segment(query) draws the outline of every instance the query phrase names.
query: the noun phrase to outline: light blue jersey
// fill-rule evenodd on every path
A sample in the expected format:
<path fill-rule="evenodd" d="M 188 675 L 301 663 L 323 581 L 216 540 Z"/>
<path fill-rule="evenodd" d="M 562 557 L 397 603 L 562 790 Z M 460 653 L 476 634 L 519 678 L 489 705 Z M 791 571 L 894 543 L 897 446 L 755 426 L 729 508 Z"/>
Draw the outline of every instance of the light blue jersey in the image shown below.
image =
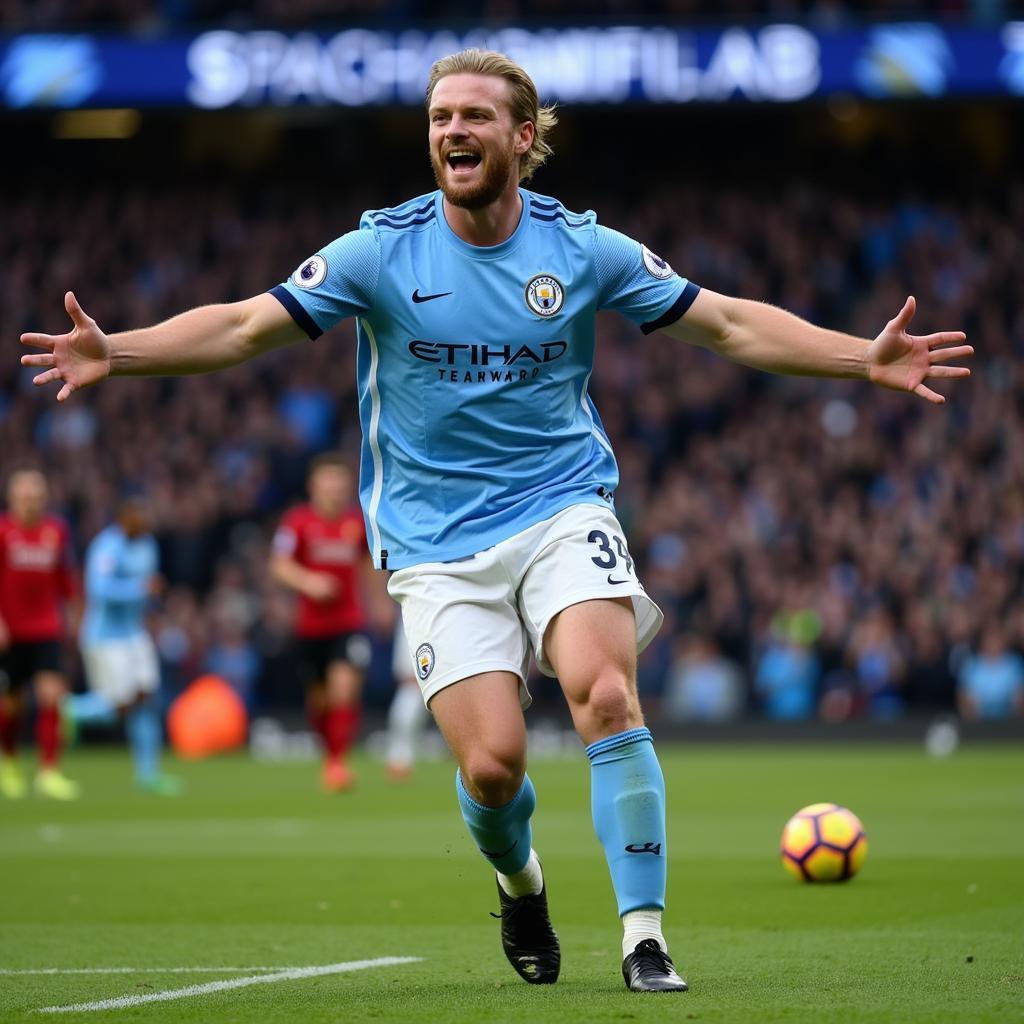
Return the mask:
<path fill-rule="evenodd" d="M 130 539 L 116 523 L 101 531 L 88 546 L 85 563 L 85 610 L 80 631 L 80 643 L 84 647 L 114 640 L 121 640 L 136 636 L 145 630 L 144 619 L 149 597 L 150 580 L 158 572 L 158 555 L 156 542 L 149 534 Z"/>
<path fill-rule="evenodd" d="M 678 320 L 700 290 L 635 240 L 597 224 L 594 213 L 572 214 L 555 200 L 520 189 L 524 208 L 516 231 L 501 245 L 479 248 L 460 240 L 447 224 L 439 190 L 390 209 L 364 213 L 358 229 L 331 242 L 271 291 L 312 339 L 350 315 L 358 319 L 358 399 L 363 436 L 360 495 L 375 565 L 389 569 L 472 556 L 576 503 L 609 504 L 619 476 L 609 441 L 587 390 L 594 360 L 596 312 L 617 309 L 648 333 Z"/>

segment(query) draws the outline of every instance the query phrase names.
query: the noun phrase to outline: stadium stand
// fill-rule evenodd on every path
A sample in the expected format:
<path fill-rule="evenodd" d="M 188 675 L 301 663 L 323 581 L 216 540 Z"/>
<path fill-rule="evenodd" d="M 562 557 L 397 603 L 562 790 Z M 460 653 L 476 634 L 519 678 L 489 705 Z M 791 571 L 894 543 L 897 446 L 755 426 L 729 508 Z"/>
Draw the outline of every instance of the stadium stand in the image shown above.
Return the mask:
<path fill-rule="evenodd" d="M 674 692 L 700 633 L 743 679 L 743 694 L 728 709 L 780 713 L 768 682 L 782 655 L 803 665 L 809 692 L 788 706 L 793 714 L 896 716 L 908 709 L 953 708 L 957 677 L 990 621 L 1002 621 L 1009 649 L 1024 650 L 1024 422 L 1024 316 L 1013 300 L 1024 292 L 1024 250 L 1014 225 L 1024 221 L 1024 190 L 1019 185 L 996 201 L 927 202 L 909 194 L 871 207 L 837 191 L 795 185 L 771 199 L 725 188 L 658 189 L 630 205 L 612 192 L 595 203 L 604 221 L 648 242 L 684 274 L 707 287 L 778 303 L 824 324 L 871 335 L 914 290 L 921 310 L 917 330 L 962 325 L 982 356 L 972 382 L 941 409 L 852 383 L 769 378 L 680 346 L 642 338 L 623 321 L 604 320 L 592 392 L 618 452 L 623 477 L 617 504 L 646 582 L 667 613 L 669 626 L 642 661 L 642 685 L 653 708 L 659 696 L 679 716 L 686 702 Z M 123 481 L 144 483 L 154 503 L 169 594 L 158 627 L 164 659 L 179 681 L 226 657 L 252 682 L 254 658 L 274 669 L 287 634 L 287 603 L 266 579 L 267 538 L 283 508 L 300 495 L 306 460 L 325 446 L 357 451 L 351 325 L 324 339 L 215 376 L 170 381 L 116 380 L 59 408 L 10 358 L 0 366 L 0 440 L 7 465 L 42 463 L 81 546 L 105 523 Z M 181 184 L 167 187 L 25 186 L 3 206 L 0 330 L 10 340 L 26 329 L 63 330 L 59 294 L 71 283 L 87 311 L 108 331 L 149 323 L 200 303 L 241 298 L 270 287 L 323 242 L 353 225 L 372 196 L 348 193 L 342 202 L 326 190 Z"/>
<path fill-rule="evenodd" d="M 620 0 L 487 0 L 483 3 L 460 0 L 426 3 L 421 0 L 258 0 L 248 3 L 229 0 L 9 0 L 0 11 L 0 30 L 9 31 L 111 28 L 151 31 L 186 25 L 223 25 L 234 28 L 349 23 L 433 22 L 439 24 L 482 22 L 498 24 L 520 21 L 584 21 L 588 23 L 613 20 L 680 19 L 724 22 L 769 19 L 802 21 L 809 24 L 834 25 L 860 20 L 885 21 L 928 19 L 990 23 L 1020 14 L 1024 7 L 1020 0 L 869 0 L 855 3 L 845 0 L 647 0 L 639 4 Z"/>

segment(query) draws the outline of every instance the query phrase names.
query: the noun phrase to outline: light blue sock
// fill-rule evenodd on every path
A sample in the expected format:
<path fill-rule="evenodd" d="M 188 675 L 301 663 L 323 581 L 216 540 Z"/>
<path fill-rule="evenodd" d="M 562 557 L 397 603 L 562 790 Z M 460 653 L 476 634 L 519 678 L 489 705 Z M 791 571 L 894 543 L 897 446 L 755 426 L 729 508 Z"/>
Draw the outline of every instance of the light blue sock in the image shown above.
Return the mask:
<path fill-rule="evenodd" d="M 464 820 L 474 840 L 484 856 L 499 873 L 506 875 L 515 874 L 525 867 L 531 851 L 532 837 L 530 819 L 536 804 L 535 790 L 528 776 L 524 776 L 523 784 L 510 802 L 498 808 L 489 808 L 477 802 L 469 795 L 462 781 L 461 772 L 456 772 L 456 788 Z"/>
<path fill-rule="evenodd" d="M 92 691 L 84 693 L 68 695 L 65 706 L 75 723 L 80 724 L 94 723 L 99 724 L 114 724 L 117 720 L 117 710 L 106 697 L 99 693 Z"/>
<path fill-rule="evenodd" d="M 145 782 L 157 777 L 159 770 L 159 761 L 162 744 L 162 730 L 160 716 L 152 699 L 146 699 L 129 710 L 126 716 L 126 729 L 134 761 L 136 779 L 140 782 Z"/>
<path fill-rule="evenodd" d="M 592 816 L 596 833 L 604 848 L 618 904 L 619 915 L 638 909 L 664 909 L 665 900 L 667 851 L 666 846 L 664 779 L 648 728 L 637 728 L 605 738 L 589 745 L 586 751 L 591 763 Z"/>

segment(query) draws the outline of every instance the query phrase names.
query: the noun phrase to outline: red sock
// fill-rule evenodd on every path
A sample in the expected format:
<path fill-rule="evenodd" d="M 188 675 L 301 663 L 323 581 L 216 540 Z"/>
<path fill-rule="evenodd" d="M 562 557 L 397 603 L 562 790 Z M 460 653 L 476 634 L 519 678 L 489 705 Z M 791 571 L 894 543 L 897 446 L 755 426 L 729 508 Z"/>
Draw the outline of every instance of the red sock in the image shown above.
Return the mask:
<path fill-rule="evenodd" d="M 360 708 L 358 704 L 348 706 L 337 706 L 328 708 L 326 713 L 325 736 L 327 753 L 330 758 L 344 757 L 356 738 L 360 717 Z"/>
<path fill-rule="evenodd" d="M 60 752 L 60 726 L 58 709 L 56 705 L 38 708 L 36 722 L 36 738 L 39 754 L 41 768 L 53 768 L 57 763 Z"/>
<path fill-rule="evenodd" d="M 324 744 L 326 748 L 327 743 L 326 724 L 326 714 L 324 710 L 318 709 L 307 708 L 307 721 L 311 728 Z"/>
<path fill-rule="evenodd" d="M 13 757 L 16 751 L 20 722 L 20 716 L 4 704 L 0 702 L 0 749 L 5 756 Z"/>

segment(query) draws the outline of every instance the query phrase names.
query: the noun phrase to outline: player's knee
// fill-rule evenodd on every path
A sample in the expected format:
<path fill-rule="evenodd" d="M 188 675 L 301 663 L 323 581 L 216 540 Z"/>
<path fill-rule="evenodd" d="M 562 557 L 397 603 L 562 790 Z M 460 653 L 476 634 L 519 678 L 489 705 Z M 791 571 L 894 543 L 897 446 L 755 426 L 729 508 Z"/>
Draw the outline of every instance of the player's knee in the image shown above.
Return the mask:
<path fill-rule="evenodd" d="M 59 703 L 65 692 L 66 687 L 62 676 L 58 674 L 49 672 L 39 672 L 36 677 L 34 687 L 37 703 L 43 707 L 51 707 Z"/>
<path fill-rule="evenodd" d="M 361 687 L 361 675 L 351 665 L 343 664 L 332 667 L 329 673 L 325 690 L 327 703 L 331 706 L 347 706 L 357 702 Z"/>
<path fill-rule="evenodd" d="M 481 750 L 464 759 L 460 769 L 465 787 L 473 798 L 489 807 L 498 807 L 509 802 L 516 794 L 522 783 L 524 771 L 521 759 L 510 752 L 502 753 Z"/>
<path fill-rule="evenodd" d="M 580 724 L 588 739 L 592 736 L 607 736 L 633 728 L 641 724 L 640 708 L 633 687 L 625 674 L 616 669 L 608 669 L 600 674 L 590 688 L 583 711 L 583 720 Z"/>

